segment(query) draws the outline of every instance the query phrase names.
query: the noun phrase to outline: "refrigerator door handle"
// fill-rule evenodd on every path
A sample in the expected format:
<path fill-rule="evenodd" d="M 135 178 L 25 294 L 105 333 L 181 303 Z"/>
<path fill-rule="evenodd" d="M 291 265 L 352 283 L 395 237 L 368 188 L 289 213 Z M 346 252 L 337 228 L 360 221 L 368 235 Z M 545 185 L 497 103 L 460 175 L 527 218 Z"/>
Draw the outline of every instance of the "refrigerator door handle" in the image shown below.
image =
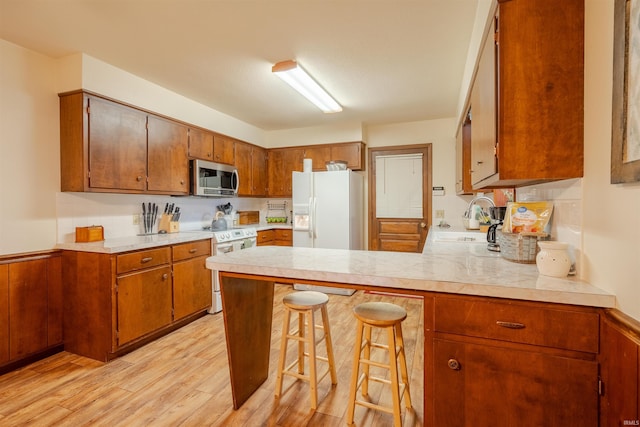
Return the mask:
<path fill-rule="evenodd" d="M 308 229 L 308 233 L 310 238 L 313 238 L 314 218 L 313 203 L 314 198 L 313 197 L 309 197 L 308 206 L 308 216 L 309 220 Z"/>
<path fill-rule="evenodd" d="M 317 226 L 316 217 L 317 211 L 316 213 L 317 207 L 317 201 L 316 197 L 313 197 L 313 211 L 312 215 L 313 219 L 312 223 L 312 227 L 310 227 L 312 230 L 312 236 L 314 239 L 317 238 L 317 232 L 316 228 Z"/>

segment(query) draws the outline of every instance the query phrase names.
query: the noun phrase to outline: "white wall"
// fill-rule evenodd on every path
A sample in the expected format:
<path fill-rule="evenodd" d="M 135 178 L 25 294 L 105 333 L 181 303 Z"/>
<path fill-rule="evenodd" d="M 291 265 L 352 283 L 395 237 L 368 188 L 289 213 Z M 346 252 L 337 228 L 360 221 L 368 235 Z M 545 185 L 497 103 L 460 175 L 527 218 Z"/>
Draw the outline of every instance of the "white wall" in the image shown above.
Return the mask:
<path fill-rule="evenodd" d="M 435 220 L 436 210 L 445 210 L 445 219 L 450 225 L 462 226 L 461 218 L 471 196 L 460 197 L 455 194 L 455 139 L 456 121 L 454 117 L 436 120 L 422 121 L 385 125 L 367 126 L 366 131 L 366 138 L 368 147 L 376 147 L 406 145 L 423 144 L 432 143 L 432 180 L 433 186 L 443 186 L 445 190 L 445 196 L 434 196 L 432 202 L 432 224 L 438 224 L 440 219 Z"/>
<path fill-rule="evenodd" d="M 265 148 L 286 147 L 304 145 L 311 145 L 343 142 L 364 141 L 363 132 L 361 123 L 343 123 L 329 126 L 298 128 L 265 132 L 264 141 Z"/>
<path fill-rule="evenodd" d="M 56 241 L 56 213 L 55 192 L 60 189 L 59 142 L 59 116 L 58 99 L 55 87 L 54 60 L 0 39 L 0 254 L 27 252 L 53 248 Z"/>
<path fill-rule="evenodd" d="M 585 63 L 585 162 L 583 205 L 583 247 L 584 278 L 592 284 L 616 294 L 619 308 L 636 319 L 640 319 L 640 183 L 610 185 L 612 89 L 613 35 L 613 1 L 597 0 L 586 0 Z"/>

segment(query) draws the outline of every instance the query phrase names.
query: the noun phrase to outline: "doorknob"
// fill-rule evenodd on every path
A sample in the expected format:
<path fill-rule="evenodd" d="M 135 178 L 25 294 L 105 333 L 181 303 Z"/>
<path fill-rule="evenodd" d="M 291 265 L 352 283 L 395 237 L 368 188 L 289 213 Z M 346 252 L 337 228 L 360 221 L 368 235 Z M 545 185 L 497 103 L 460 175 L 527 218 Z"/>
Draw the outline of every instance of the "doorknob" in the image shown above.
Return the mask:
<path fill-rule="evenodd" d="M 427 224 L 423 222 L 421 222 L 420 225 L 420 227 L 424 229 L 425 227 L 426 229 Z"/>

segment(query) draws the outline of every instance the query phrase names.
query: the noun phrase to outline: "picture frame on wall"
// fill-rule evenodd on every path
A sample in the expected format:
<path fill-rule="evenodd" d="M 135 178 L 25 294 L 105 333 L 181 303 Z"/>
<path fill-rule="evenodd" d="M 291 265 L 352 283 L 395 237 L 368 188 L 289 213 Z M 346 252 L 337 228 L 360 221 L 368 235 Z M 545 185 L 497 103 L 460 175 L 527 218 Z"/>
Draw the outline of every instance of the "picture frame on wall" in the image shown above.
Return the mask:
<path fill-rule="evenodd" d="M 615 0 L 614 19 L 613 90 L 611 165 L 611 183 L 624 183 L 640 181 L 640 0 Z"/>

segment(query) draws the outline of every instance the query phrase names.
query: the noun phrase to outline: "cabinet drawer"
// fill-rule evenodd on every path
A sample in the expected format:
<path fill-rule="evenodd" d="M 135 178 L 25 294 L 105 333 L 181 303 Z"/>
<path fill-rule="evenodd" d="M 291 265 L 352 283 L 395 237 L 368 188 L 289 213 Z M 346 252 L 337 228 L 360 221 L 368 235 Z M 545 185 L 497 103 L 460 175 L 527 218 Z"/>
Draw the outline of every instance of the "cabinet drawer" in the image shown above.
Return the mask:
<path fill-rule="evenodd" d="M 263 231 L 259 231 L 257 234 L 257 243 L 258 245 L 265 244 L 271 244 L 274 239 L 274 230 L 265 230 Z"/>
<path fill-rule="evenodd" d="M 186 243 L 173 246 L 172 250 L 173 254 L 173 260 L 174 262 L 196 257 L 201 256 L 207 256 L 211 255 L 211 240 L 208 239 L 199 241 Z"/>
<path fill-rule="evenodd" d="M 520 343 L 594 353 L 598 352 L 599 331 L 598 327 L 599 319 L 597 312 L 587 309 L 583 311 L 578 308 L 556 307 L 552 304 L 532 304 L 516 302 L 500 302 L 478 298 L 458 298 L 438 297 L 435 301 L 434 321 L 436 331 L 441 332 Z"/>
<path fill-rule="evenodd" d="M 275 239 L 278 240 L 291 240 L 292 238 L 292 230 L 286 229 L 278 229 L 273 231 L 275 231 Z"/>
<path fill-rule="evenodd" d="M 144 269 L 163 264 L 169 263 L 171 259 L 170 253 L 170 249 L 167 245 L 167 247 L 141 251 L 120 255 L 117 256 L 117 274 Z"/>

